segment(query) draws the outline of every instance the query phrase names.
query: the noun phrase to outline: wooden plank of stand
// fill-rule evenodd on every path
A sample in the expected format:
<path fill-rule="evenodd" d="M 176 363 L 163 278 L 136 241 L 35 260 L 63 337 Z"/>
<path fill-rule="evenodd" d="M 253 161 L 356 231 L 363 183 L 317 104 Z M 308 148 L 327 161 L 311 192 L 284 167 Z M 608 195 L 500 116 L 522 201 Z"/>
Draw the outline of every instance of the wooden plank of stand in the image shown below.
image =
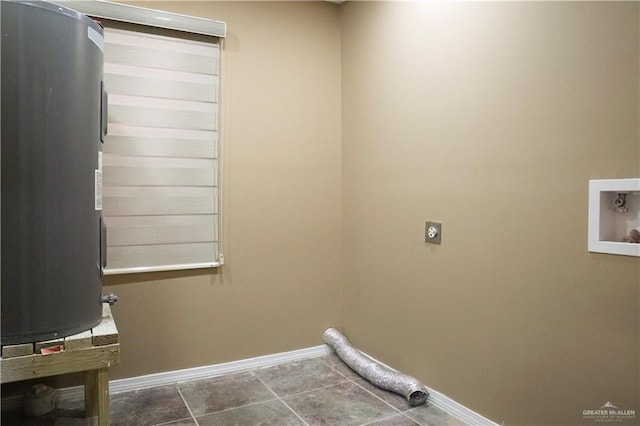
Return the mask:
<path fill-rule="evenodd" d="M 118 343 L 119 339 L 117 328 L 112 316 L 109 304 L 104 303 L 103 306 L 103 311 L 102 322 L 97 326 L 92 329 L 93 337 L 93 345 L 98 346 L 109 345 Z"/>
<path fill-rule="evenodd" d="M 119 344 L 109 345 L 54 353 L 47 355 L 35 354 L 13 358 L 2 359 L 0 374 L 1 382 L 4 383 L 62 374 L 85 371 L 100 368 L 106 368 L 119 364 Z"/>
<path fill-rule="evenodd" d="M 75 334 L 76 335 L 69 336 L 64 339 L 64 349 L 70 351 L 79 349 L 88 348 L 92 346 L 92 334 L 91 329 L 83 332 Z"/>
<path fill-rule="evenodd" d="M 108 368 L 103 368 L 85 372 L 85 414 L 86 418 L 98 417 L 100 426 L 109 426 L 109 393 Z"/>
<path fill-rule="evenodd" d="M 19 357 L 21 356 L 30 355 L 34 353 L 34 343 L 25 343 L 27 344 L 22 344 L 2 346 L 2 359 L 9 358 Z"/>

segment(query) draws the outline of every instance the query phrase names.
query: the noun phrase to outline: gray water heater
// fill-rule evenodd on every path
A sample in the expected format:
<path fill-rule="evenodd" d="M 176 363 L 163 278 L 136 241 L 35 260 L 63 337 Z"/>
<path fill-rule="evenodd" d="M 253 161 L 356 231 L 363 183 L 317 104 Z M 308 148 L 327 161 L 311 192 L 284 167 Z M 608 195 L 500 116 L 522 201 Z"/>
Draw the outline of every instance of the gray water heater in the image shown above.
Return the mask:
<path fill-rule="evenodd" d="M 106 105 L 103 87 L 103 32 L 100 25 L 80 13 L 52 3 L 33 1 L 0 1 L 1 27 L 1 281 L 1 340 L 3 345 L 46 340 L 69 335 L 90 329 L 100 322 L 102 313 L 101 292 L 102 269 L 106 264 L 105 234 L 102 219 L 101 173 L 102 169 L 101 143 L 106 132 Z"/>

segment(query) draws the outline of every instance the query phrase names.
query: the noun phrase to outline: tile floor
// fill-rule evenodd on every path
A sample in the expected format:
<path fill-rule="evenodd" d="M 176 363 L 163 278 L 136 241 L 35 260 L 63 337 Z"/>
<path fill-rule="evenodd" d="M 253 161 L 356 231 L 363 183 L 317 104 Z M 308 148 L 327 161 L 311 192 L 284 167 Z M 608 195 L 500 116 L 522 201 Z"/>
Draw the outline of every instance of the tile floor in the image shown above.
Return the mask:
<path fill-rule="evenodd" d="M 428 403 L 419 407 L 411 407 L 403 397 L 379 389 L 358 376 L 335 355 L 331 354 L 323 357 L 308 359 L 205 379 L 115 394 L 111 395 L 111 424 L 139 426 L 150 425 L 183 426 L 252 425 L 303 425 L 440 426 L 467 425 L 459 419 Z M 38 418 L 26 419 L 19 413 L 2 413 L 2 425 L 48 426 L 85 425 L 92 423 L 81 419 L 83 401 L 65 401 L 60 403 L 53 413 Z"/>

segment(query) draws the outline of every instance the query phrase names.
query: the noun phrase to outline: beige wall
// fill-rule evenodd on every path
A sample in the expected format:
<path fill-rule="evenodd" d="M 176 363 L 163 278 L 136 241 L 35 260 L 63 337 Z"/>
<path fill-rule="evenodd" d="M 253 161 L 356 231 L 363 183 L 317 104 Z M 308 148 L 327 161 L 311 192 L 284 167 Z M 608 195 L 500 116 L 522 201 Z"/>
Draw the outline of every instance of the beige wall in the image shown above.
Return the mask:
<path fill-rule="evenodd" d="M 113 369 L 112 379 L 217 363 L 320 345 L 324 328 L 341 324 L 341 266 L 340 43 L 338 8 L 334 3 L 141 2 L 146 7 L 226 21 L 229 31 L 222 53 L 224 156 L 224 250 L 226 265 L 218 271 L 164 273 L 110 277 L 105 281 L 105 290 L 117 293 L 120 299 L 113 309 L 122 336 L 122 366 Z"/>
<path fill-rule="evenodd" d="M 640 413 L 638 382 L 639 320 L 639 258 L 587 253 L 587 180 L 640 176 L 638 2 L 414 3 L 349 2 L 341 5 L 343 93 L 343 217 L 345 266 L 345 302 L 344 329 L 355 344 L 374 356 L 423 380 L 430 386 L 494 420 L 511 425 L 583 424 L 582 410 L 600 408 L 606 401 Z M 424 220 L 443 221 L 442 246 L 423 243 Z"/>

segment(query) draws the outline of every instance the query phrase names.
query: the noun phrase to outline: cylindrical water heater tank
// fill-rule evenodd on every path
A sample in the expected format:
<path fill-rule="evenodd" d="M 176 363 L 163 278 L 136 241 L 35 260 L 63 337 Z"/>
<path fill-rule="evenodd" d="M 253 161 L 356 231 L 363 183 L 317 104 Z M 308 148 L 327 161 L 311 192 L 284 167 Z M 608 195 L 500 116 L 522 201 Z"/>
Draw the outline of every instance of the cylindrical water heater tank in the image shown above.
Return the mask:
<path fill-rule="evenodd" d="M 100 322 L 102 310 L 101 297 L 102 268 L 105 264 L 104 234 L 101 216 L 102 203 L 101 184 L 102 163 L 101 144 L 105 131 L 102 81 L 103 73 L 103 34 L 101 26 L 85 16 L 62 6 L 36 1 L 0 1 L 1 27 L 1 219 L 1 340 L 3 345 L 46 340 L 73 334 L 92 328 Z"/>

